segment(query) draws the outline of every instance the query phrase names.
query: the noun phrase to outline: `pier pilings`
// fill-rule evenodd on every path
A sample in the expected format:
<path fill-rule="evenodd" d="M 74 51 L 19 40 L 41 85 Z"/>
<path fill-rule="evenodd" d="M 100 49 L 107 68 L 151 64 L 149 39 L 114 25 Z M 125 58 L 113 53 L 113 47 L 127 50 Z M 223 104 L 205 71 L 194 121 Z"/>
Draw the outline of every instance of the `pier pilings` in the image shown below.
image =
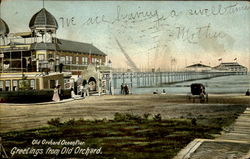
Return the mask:
<path fill-rule="evenodd" d="M 203 79 L 207 79 L 224 76 L 237 75 L 242 75 L 247 73 L 241 72 L 193 72 L 181 71 L 179 72 L 114 72 L 113 75 L 112 80 L 113 78 L 113 84 L 115 89 L 120 88 L 121 85 L 126 83 L 127 84 L 131 87 L 150 87 L 166 85 L 181 82 L 196 80 Z"/>

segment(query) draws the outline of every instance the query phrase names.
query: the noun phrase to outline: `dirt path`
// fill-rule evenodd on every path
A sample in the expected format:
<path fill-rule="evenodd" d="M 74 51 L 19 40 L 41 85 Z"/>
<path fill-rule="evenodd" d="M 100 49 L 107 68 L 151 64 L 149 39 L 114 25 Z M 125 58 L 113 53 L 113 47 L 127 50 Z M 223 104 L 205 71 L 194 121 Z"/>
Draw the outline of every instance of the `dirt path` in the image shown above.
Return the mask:
<path fill-rule="evenodd" d="M 77 119 L 81 118 L 94 120 L 95 119 L 104 119 L 102 118 L 112 119 L 114 114 L 117 112 L 126 112 L 143 115 L 145 113 L 157 114 L 160 113 L 163 118 L 176 118 L 187 117 L 207 116 L 224 115 L 240 107 L 240 105 L 233 105 L 228 103 L 228 101 L 244 104 L 249 103 L 250 99 L 243 96 L 238 97 L 216 96 L 212 96 L 207 104 L 194 103 L 186 100 L 185 95 L 129 95 L 127 96 L 92 96 L 86 99 L 72 101 L 63 103 L 39 105 L 35 104 L 0 104 L 0 131 L 5 132 L 14 130 L 18 130 L 43 127 L 43 126 L 47 126 L 47 121 L 53 118 L 60 118 L 63 120 L 67 120 L 71 118 Z"/>

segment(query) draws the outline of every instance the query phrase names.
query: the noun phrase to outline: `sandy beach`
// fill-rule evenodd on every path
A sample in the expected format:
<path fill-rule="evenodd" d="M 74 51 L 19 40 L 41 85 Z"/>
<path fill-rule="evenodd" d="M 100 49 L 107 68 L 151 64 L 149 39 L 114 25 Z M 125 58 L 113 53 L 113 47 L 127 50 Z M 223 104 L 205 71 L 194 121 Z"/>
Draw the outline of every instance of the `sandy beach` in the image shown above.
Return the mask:
<path fill-rule="evenodd" d="M 47 121 L 53 118 L 59 118 L 64 121 L 74 118 L 75 119 L 80 119 L 80 118 L 92 120 L 105 118 L 111 120 L 116 112 L 137 114 L 142 115 L 146 113 L 155 114 L 161 114 L 162 118 L 166 119 L 175 118 L 193 118 L 209 116 L 210 117 L 224 115 L 232 112 L 238 109 L 240 110 L 250 106 L 250 97 L 234 94 L 227 95 L 223 94 L 217 95 L 209 95 L 209 99 L 208 103 L 200 103 L 197 101 L 194 103 L 186 99 L 186 95 L 151 95 L 129 95 L 125 96 L 121 95 L 117 95 L 91 96 L 85 99 L 69 101 L 68 102 L 38 105 L 39 104 L 1 104 L 0 109 L 0 128 L 1 132 L 6 132 L 10 131 L 37 128 L 47 126 Z"/>

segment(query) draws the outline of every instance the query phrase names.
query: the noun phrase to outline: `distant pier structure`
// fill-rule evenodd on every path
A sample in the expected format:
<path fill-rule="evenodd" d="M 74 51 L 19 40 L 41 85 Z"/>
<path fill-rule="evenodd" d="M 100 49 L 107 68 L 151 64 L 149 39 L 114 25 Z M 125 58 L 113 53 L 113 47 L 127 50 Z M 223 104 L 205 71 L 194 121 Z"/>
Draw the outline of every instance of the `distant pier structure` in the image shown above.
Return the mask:
<path fill-rule="evenodd" d="M 247 75 L 248 69 L 245 67 L 241 65 L 236 62 L 231 62 L 233 63 L 222 63 L 216 67 L 212 67 L 201 64 L 196 64 L 185 67 L 185 71 L 156 71 L 153 69 L 150 71 L 137 72 L 127 71 L 116 71 L 114 70 L 112 75 L 113 83 L 115 89 L 120 88 L 121 85 L 126 83 L 126 84 L 130 85 L 131 88 L 140 87 L 147 87 L 158 86 L 188 81 L 203 79 L 208 79 L 216 77 L 226 76 L 237 75 Z"/>
<path fill-rule="evenodd" d="M 241 65 L 237 62 L 229 62 L 225 63 L 222 63 L 219 65 L 213 68 L 216 70 L 228 71 L 237 73 L 242 74 L 247 74 L 248 70 L 247 67 Z"/>

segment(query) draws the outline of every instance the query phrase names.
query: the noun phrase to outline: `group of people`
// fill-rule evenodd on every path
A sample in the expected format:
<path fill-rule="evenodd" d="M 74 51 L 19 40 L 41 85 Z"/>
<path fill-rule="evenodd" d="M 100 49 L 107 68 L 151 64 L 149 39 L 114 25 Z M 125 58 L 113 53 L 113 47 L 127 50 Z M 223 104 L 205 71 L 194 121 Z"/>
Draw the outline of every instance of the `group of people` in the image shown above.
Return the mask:
<path fill-rule="evenodd" d="M 154 94 L 159 94 L 158 89 L 155 89 L 157 90 L 152 93 Z M 166 94 L 166 90 L 164 89 L 163 89 L 161 94 Z"/>
<path fill-rule="evenodd" d="M 81 85 L 79 88 L 79 90 L 76 96 L 75 92 L 73 88 L 69 89 L 71 90 L 71 98 L 76 98 L 77 96 L 78 95 L 79 95 L 84 98 L 87 96 L 89 96 L 89 88 L 88 84 L 84 84 L 86 85 Z M 63 98 L 63 92 L 60 85 L 57 85 L 54 89 L 54 91 L 52 99 L 53 101 L 58 102 Z"/>
<path fill-rule="evenodd" d="M 89 85 L 87 84 L 83 84 L 85 85 L 81 85 L 80 88 L 80 93 L 81 97 L 86 98 L 84 97 L 89 96 Z"/>
<path fill-rule="evenodd" d="M 71 96 L 72 98 L 76 98 L 78 94 L 79 97 L 79 95 L 84 98 L 87 96 L 89 96 L 89 88 L 88 84 L 83 84 L 85 85 L 81 85 L 78 87 L 78 89 L 79 87 L 78 92 L 76 96 L 75 92 L 73 88 L 71 88 Z"/>
<path fill-rule="evenodd" d="M 124 83 L 126 84 L 122 83 L 121 88 L 121 94 L 128 95 L 129 93 L 129 88 L 128 84 Z"/>

